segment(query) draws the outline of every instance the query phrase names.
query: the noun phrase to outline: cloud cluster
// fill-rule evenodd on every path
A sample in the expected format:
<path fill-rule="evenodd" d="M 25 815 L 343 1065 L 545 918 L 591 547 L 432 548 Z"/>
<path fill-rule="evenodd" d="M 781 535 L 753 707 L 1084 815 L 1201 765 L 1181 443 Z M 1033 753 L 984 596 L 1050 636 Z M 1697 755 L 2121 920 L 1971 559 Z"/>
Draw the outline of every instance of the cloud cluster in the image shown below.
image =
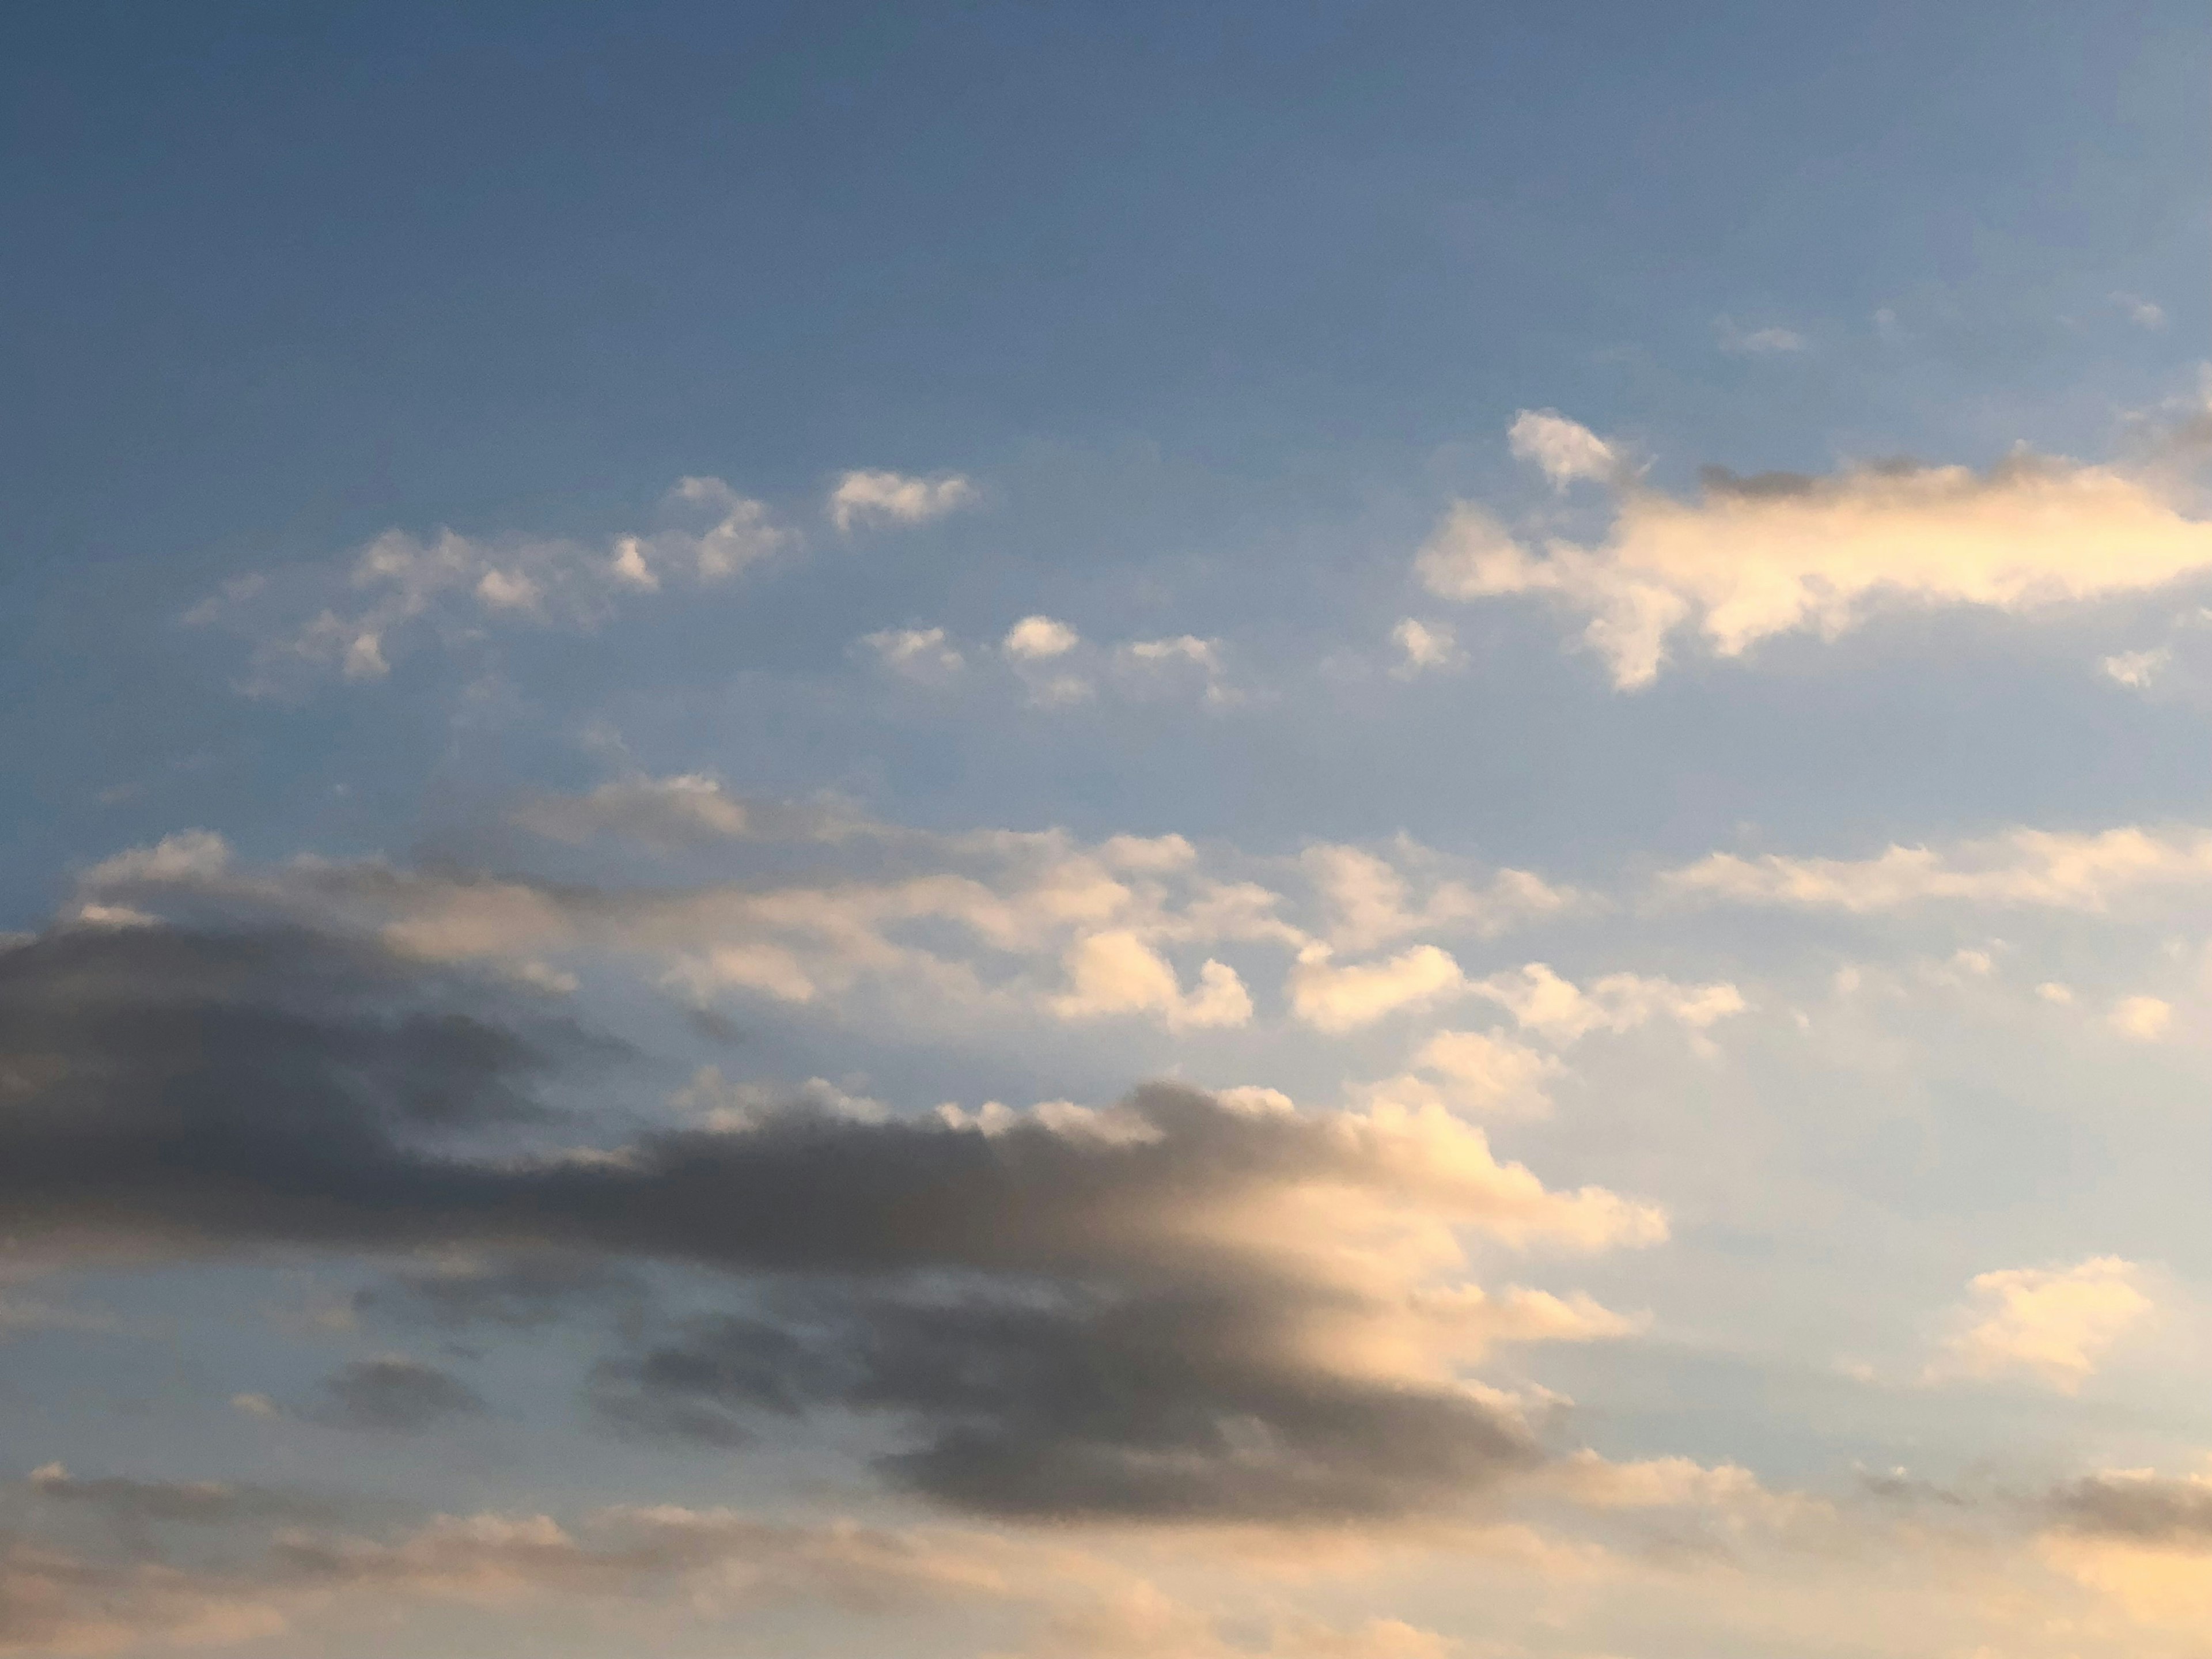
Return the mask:
<path fill-rule="evenodd" d="M 1994 907 L 2031 907 L 2102 913 L 2136 896 L 2212 882 L 2212 832 L 2189 826 L 2148 827 L 2129 825 L 2087 834 L 2017 828 L 1999 835 L 1940 847 L 1892 845 L 1870 859 L 1715 854 L 1661 877 L 1662 893 L 1678 898 L 1869 914 L 1940 902 Z"/>
<path fill-rule="evenodd" d="M 1146 1019 L 1170 1030 L 1243 1025 L 1260 1014 L 1251 986 L 1223 954 L 1231 947 L 1291 954 L 1285 989 L 1294 1014 L 1316 1030 L 1348 1031 L 1398 1007 L 1469 988 L 1455 957 L 1426 943 L 1385 959 L 1347 960 L 1416 936 L 1489 938 L 1586 901 L 1524 870 L 1477 872 L 1402 839 L 1381 851 L 1321 843 L 1291 860 L 1252 860 L 1228 852 L 1206 856 L 1182 836 L 1115 836 L 1089 845 L 1058 831 L 930 836 L 823 813 L 739 801 L 704 775 L 623 777 L 578 796 L 532 796 L 514 810 L 518 826 L 572 846 L 601 840 L 651 852 L 737 853 L 755 843 L 795 842 L 827 871 L 812 878 L 599 888 L 453 868 L 413 871 L 377 859 L 343 863 L 304 858 L 275 869 L 241 868 L 219 836 L 191 831 L 109 858 L 84 872 L 68 914 L 81 922 L 115 925 L 157 917 L 240 916 L 365 933 L 428 961 L 485 961 L 544 989 L 574 985 L 568 962 L 594 953 L 640 962 L 665 986 L 702 1006 L 731 995 L 819 1006 L 876 990 L 917 1013 L 996 1006 L 1068 1020 Z"/>
<path fill-rule="evenodd" d="M 882 1462 L 887 1476 L 942 1502 L 997 1513 L 1301 1518 L 1442 1508 L 1540 1454 L 1517 1407 L 1462 1375 L 1492 1342 L 1614 1336 L 1629 1326 L 1594 1304 L 1473 1284 L 1466 1240 L 1585 1250 L 1650 1243 L 1665 1231 L 1659 1212 L 1597 1188 L 1560 1193 L 1493 1155 L 1481 1131 L 1441 1109 L 1306 1112 L 1158 1085 L 1139 1090 L 1110 1118 L 1071 1108 L 977 1121 L 895 1119 L 793 1103 L 706 1127 L 578 1147 L 574 1125 L 542 1134 L 531 1081 L 586 1052 L 574 1032 L 386 949 L 301 931 L 214 933 L 151 925 L 63 930 L 0 954 L 0 1039 L 10 1098 L 0 1127 L 0 1224 L 25 1251 L 216 1253 L 250 1248 L 518 1251 L 691 1264 L 750 1286 L 750 1308 L 608 1363 L 600 1397 L 632 1425 L 737 1439 L 761 1413 L 830 1408 L 882 1415 L 908 1443 Z M 415 1429 L 480 1406 L 466 1388 L 415 1361 L 363 1361 L 331 1380 L 330 1409 L 365 1426 Z"/>
<path fill-rule="evenodd" d="M 796 533 L 776 524 L 766 506 L 711 477 L 679 479 L 662 503 L 665 528 L 616 536 L 599 548 L 561 538 L 471 538 L 445 529 L 427 538 L 398 529 L 386 531 L 355 554 L 342 577 L 321 568 L 244 577 L 185 614 L 189 624 L 226 623 L 258 638 L 248 691 L 276 690 L 298 671 L 335 671 L 348 681 L 380 681 L 390 672 L 392 654 L 404 637 L 428 633 L 454 641 L 495 623 L 591 627 L 604 620 L 622 595 L 656 592 L 669 580 L 716 585 L 798 544 Z M 296 618 L 303 607 L 313 611 L 304 624 Z"/>
<path fill-rule="evenodd" d="M 1929 1370 L 1932 1381 L 1957 1376 L 1984 1376 L 2024 1370 L 2064 1394 L 2076 1393 L 2115 1343 L 2154 1313 L 2154 1305 L 2141 1287 L 2141 1271 L 2133 1262 L 2105 1255 L 2060 1269 L 2008 1269 L 1981 1273 L 1970 1282 L 1973 1300 L 1966 1322 Z"/>
<path fill-rule="evenodd" d="M 1735 659 L 1768 637 L 1802 631 L 1831 639 L 1859 624 L 1879 603 L 1976 605 L 2012 611 L 2148 591 L 2212 569 L 2212 524 L 2189 515 L 2162 476 L 2019 453 L 1986 471 L 1903 463 L 1852 468 L 1824 477 L 1790 473 L 1746 477 L 1709 469 L 1700 497 L 1688 501 L 1620 479 L 1613 525 L 1595 545 L 1554 538 L 1536 553 L 1481 505 L 1459 503 L 1419 552 L 1415 569 L 1431 592 L 1463 601 L 1540 593 L 1589 617 L 1583 637 L 1624 690 L 1653 683 L 1677 634 L 1693 630 L 1716 655 Z M 1558 483 L 1601 475 L 1613 447 L 1563 417 L 1523 414 L 1514 428 L 1513 447 Z"/>

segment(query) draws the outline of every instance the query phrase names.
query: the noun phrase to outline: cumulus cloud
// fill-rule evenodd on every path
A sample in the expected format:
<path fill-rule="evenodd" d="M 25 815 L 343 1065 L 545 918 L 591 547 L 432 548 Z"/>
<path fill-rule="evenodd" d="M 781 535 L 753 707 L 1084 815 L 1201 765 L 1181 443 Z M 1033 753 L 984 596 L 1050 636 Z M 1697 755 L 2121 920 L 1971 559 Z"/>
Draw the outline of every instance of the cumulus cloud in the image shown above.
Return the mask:
<path fill-rule="evenodd" d="M 1308 945 L 1291 969 L 1288 982 L 1293 1012 L 1298 1019 L 1327 1033 L 1350 1031 L 1404 1009 L 1423 1006 L 1461 993 L 1468 982 L 1455 958 L 1437 946 L 1422 944 L 1382 961 L 1336 965 L 1327 945 Z"/>
<path fill-rule="evenodd" d="M 944 628 L 934 628 L 883 630 L 863 636 L 860 643 L 872 652 L 884 670 L 924 684 L 940 683 L 957 675 L 966 666 L 963 653 L 949 641 Z"/>
<path fill-rule="evenodd" d="M 1018 660 L 1036 661 L 1060 656 L 1073 649 L 1079 642 L 1079 635 L 1065 623 L 1042 615 L 1032 615 L 1020 619 L 1009 629 L 1002 642 L 1002 649 L 1008 656 Z"/>
<path fill-rule="evenodd" d="M 708 1321 L 608 1364 L 599 1389 L 607 1408 L 647 1429 L 741 1437 L 761 1410 L 833 1407 L 882 1413 L 904 1431 L 883 1473 L 937 1501 L 995 1512 L 1310 1518 L 1444 1507 L 1541 1454 L 1514 1403 L 1462 1374 L 1491 1343 L 1619 1334 L 1597 1305 L 1472 1282 L 1464 1238 L 1585 1250 L 1650 1243 L 1665 1232 L 1660 1212 L 1596 1187 L 1561 1193 L 1493 1155 L 1481 1131 L 1442 1110 L 1300 1111 L 1156 1085 L 1124 1101 L 1109 1132 L 1074 1108 L 988 1122 L 861 1115 L 793 1102 L 722 1127 L 660 1131 L 596 1147 L 532 1139 L 531 1079 L 580 1049 L 565 1026 L 507 1009 L 499 994 L 368 945 L 298 933 L 214 935 L 151 927 L 63 931 L 0 956 L 0 1042 L 16 1080 L 0 1130 L 0 1224 L 23 1250 L 205 1254 L 268 1248 L 562 1252 L 605 1259 L 684 1262 L 752 1285 L 753 1311 Z M 472 1392 L 416 1361 L 361 1361 L 332 1380 L 332 1408 L 368 1425 L 413 1429 L 476 1409 Z"/>
<path fill-rule="evenodd" d="M 1522 410 L 1509 429 L 1509 446 L 1516 458 L 1535 465 L 1558 489 L 1564 490 L 1575 481 L 1613 482 L 1622 474 L 1623 461 L 1616 448 L 1585 427 L 1551 410 L 1538 411 Z"/>
<path fill-rule="evenodd" d="M 1808 343 L 1802 334 L 1778 325 L 1747 328 L 1725 315 L 1717 319 L 1714 326 L 1716 339 L 1721 349 L 1729 355 L 1751 356 L 1776 356 L 1800 353 L 1807 349 Z"/>
<path fill-rule="evenodd" d="M 847 533 L 862 526 L 912 526 L 941 517 L 975 502 L 979 495 L 970 480 L 960 474 L 944 474 L 928 478 L 878 470 L 858 470 L 843 473 L 830 491 L 826 509 L 837 531 Z"/>
<path fill-rule="evenodd" d="M 305 569 L 243 578 L 189 610 L 183 618 L 189 625 L 228 624 L 258 640 L 246 690 L 275 691 L 301 671 L 334 671 L 349 682 L 376 681 L 389 675 L 393 651 L 425 635 L 457 642 L 492 623 L 590 628 L 605 620 L 622 595 L 658 592 L 670 578 L 705 585 L 719 583 L 796 544 L 795 536 L 775 523 L 766 506 L 711 477 L 679 479 L 661 504 L 664 529 L 617 536 L 601 548 L 560 538 L 471 538 L 446 528 L 426 538 L 394 527 L 374 538 L 352 557 L 342 576 L 326 569 Z"/>
<path fill-rule="evenodd" d="M 2112 302 L 2121 309 L 2136 326 L 2153 331 L 2163 329 L 2168 322 L 2167 313 L 2159 304 L 2138 295 L 2124 292 L 2115 292 L 2111 296 Z"/>
<path fill-rule="evenodd" d="M 1172 966 L 1138 935 L 1124 930 L 1086 934 L 1070 945 L 1065 959 L 1070 988 L 1053 1004 L 1064 1017 L 1080 1018 L 1135 1012 L 1158 1012 L 1170 1029 L 1242 1025 L 1251 1018 L 1252 1002 L 1235 969 L 1211 958 L 1201 965 L 1198 988 L 1186 994 Z"/>
<path fill-rule="evenodd" d="M 1905 464 L 1854 468 L 1826 477 L 1774 473 L 1748 478 L 1711 469 L 1696 501 L 1640 489 L 1623 489 L 1609 534 L 1594 546 L 1555 538 L 1534 553 L 1479 504 L 1459 503 L 1419 554 L 1416 572 L 1431 592 L 1463 601 L 1540 593 L 1589 617 L 1583 636 L 1623 690 L 1651 684 L 1678 634 L 1694 632 L 1716 655 L 1735 659 L 1765 639 L 1802 631 L 1832 639 L 1859 625 L 1879 603 L 1976 605 L 2014 612 L 2154 589 L 2212 568 L 2212 524 L 2187 515 L 2156 476 L 2021 453 L 1985 472 Z"/>
<path fill-rule="evenodd" d="M 2136 690 L 2146 689 L 2168 665 L 2172 659 L 2170 648 L 2160 647 L 2117 653 L 2104 658 L 2100 664 L 2103 672 L 2116 683 Z"/>
<path fill-rule="evenodd" d="M 1982 1273 L 1969 1282 L 1972 1297 L 1966 1323 L 1929 1370 L 1929 1380 L 2026 1371 L 2062 1393 L 2075 1394 L 2118 1340 L 2156 1310 L 2140 1286 L 2141 1269 L 2128 1261 L 2108 1256 L 2093 1258 L 2063 1269 L 2008 1269 Z"/>
<path fill-rule="evenodd" d="M 1401 678 L 1409 678 L 1426 671 L 1449 668 L 1462 660 L 1453 629 L 1446 623 L 1427 623 L 1411 617 L 1402 619 L 1392 630 L 1391 638 L 1399 653 L 1399 661 L 1392 672 Z"/>
<path fill-rule="evenodd" d="M 2087 834 L 2021 829 L 1942 847 L 1892 845 L 1871 858 L 1856 860 L 1766 854 L 1753 858 L 1717 853 L 1661 877 L 1662 892 L 1680 898 L 1874 913 L 1937 902 L 2103 912 L 2135 896 L 2212 880 L 2212 832 L 2188 826 L 2124 826 Z"/>
<path fill-rule="evenodd" d="M 2154 1041 L 2166 1034 L 2173 1013 L 2172 1004 L 2154 996 L 2136 995 L 2119 1000 L 2110 1012 L 2110 1023 L 2115 1030 L 2137 1041 Z"/>
<path fill-rule="evenodd" d="M 1437 875 L 1435 855 L 1404 837 L 1389 848 L 1390 855 L 1343 843 L 1316 843 L 1301 854 L 1300 866 L 1325 908 L 1325 939 L 1334 949 L 1370 951 L 1401 937 L 1422 932 L 1466 933 L 1486 938 L 1572 908 L 1586 896 L 1547 882 L 1532 872 L 1509 868 L 1496 871 L 1480 884 L 1455 875 Z M 1416 878 L 1425 878 L 1425 891 L 1417 891 Z"/>
<path fill-rule="evenodd" d="M 1482 1116 L 1539 1116 L 1550 1110 L 1547 1084 L 1565 1070 L 1558 1059 L 1496 1034 L 1469 1030 L 1442 1030 L 1431 1036 L 1418 1053 L 1409 1070 L 1365 1087 L 1367 1099 L 1419 1109 L 1434 1107 Z"/>
<path fill-rule="evenodd" d="M 1570 1043 L 1595 1030 L 1622 1033 L 1656 1018 L 1672 1019 L 1698 1032 L 1746 1010 L 1747 1004 L 1735 986 L 1726 982 L 1685 986 L 1665 978 L 1618 973 L 1597 977 L 1584 989 L 1559 976 L 1546 964 L 1538 962 L 1515 971 L 1493 975 L 1470 987 L 1474 993 L 1504 1006 L 1520 1025 L 1559 1043 Z"/>

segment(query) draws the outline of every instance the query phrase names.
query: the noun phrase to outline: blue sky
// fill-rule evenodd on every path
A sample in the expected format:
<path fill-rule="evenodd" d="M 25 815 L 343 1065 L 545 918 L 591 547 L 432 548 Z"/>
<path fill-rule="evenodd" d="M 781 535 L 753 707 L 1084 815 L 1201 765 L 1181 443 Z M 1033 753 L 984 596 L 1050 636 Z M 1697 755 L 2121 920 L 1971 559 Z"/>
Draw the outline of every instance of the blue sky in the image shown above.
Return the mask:
<path fill-rule="evenodd" d="M 2212 1261 L 2198 1224 L 2212 1061 L 2212 479 L 2206 19 L 2179 5 L 505 6 L 21 7 L 0 22 L 0 1653 L 937 1653 L 1013 1659 L 2189 1655 L 2212 1629 Z"/>

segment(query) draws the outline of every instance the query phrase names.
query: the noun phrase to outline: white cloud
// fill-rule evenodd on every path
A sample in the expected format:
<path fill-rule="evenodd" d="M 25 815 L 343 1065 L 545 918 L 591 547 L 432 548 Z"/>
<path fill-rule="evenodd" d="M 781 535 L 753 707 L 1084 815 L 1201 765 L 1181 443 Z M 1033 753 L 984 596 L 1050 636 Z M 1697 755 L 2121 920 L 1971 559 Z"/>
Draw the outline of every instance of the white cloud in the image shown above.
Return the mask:
<path fill-rule="evenodd" d="M 1051 1005 L 1061 1017 L 1078 1019 L 1140 1012 L 1158 1014 L 1170 1030 L 1242 1025 L 1249 1021 L 1254 1009 L 1249 994 L 1233 969 L 1211 958 L 1202 964 L 1198 988 L 1186 995 L 1170 963 L 1135 933 L 1118 930 L 1083 935 L 1069 946 L 1064 959 L 1070 988 Z"/>
<path fill-rule="evenodd" d="M 1401 864 L 1418 870 L 1436 861 L 1426 849 L 1402 836 L 1392 847 L 1396 863 L 1364 848 L 1320 842 L 1301 854 L 1300 865 L 1325 908 L 1327 940 L 1334 948 L 1358 951 L 1371 950 L 1402 936 L 1422 932 L 1459 932 L 1489 937 L 1543 916 L 1564 912 L 1583 896 L 1571 890 L 1555 887 L 1529 871 L 1499 869 L 1482 886 L 1458 878 L 1432 881 L 1425 896 L 1418 900 Z"/>
<path fill-rule="evenodd" d="M 2169 319 L 2163 307 L 2153 301 L 2132 294 L 2116 291 L 2111 296 L 2112 302 L 2122 309 L 2135 325 L 2148 331 L 2163 330 Z"/>
<path fill-rule="evenodd" d="M 864 636 L 860 642 L 874 652 L 881 666 L 892 672 L 923 683 L 939 683 L 959 673 L 966 664 L 963 653 L 949 641 L 943 627 L 878 631 Z"/>
<path fill-rule="evenodd" d="M 1304 950 L 1291 970 L 1288 981 L 1293 1012 L 1298 1019 L 1324 1032 L 1341 1033 L 1373 1022 L 1399 1010 L 1420 1006 L 1460 993 L 1467 982 L 1455 957 L 1433 945 L 1419 945 L 1384 961 L 1337 967 L 1331 962 L 1328 946 L 1315 944 Z"/>
<path fill-rule="evenodd" d="M 1504 1006 L 1520 1025 L 1559 1043 L 1570 1043 L 1595 1030 L 1620 1034 L 1658 1018 L 1672 1019 L 1697 1032 L 1745 1011 L 1747 1004 L 1735 986 L 1724 982 L 1686 986 L 1662 977 L 1645 977 L 1629 973 L 1609 974 L 1591 981 L 1587 992 L 1536 962 L 1516 971 L 1493 975 L 1472 985 L 1472 992 Z"/>
<path fill-rule="evenodd" d="M 1537 465 L 1557 489 L 1564 490 L 1576 480 L 1610 482 L 1621 474 L 1622 460 L 1615 447 L 1583 426 L 1550 410 L 1537 411 L 1522 410 L 1509 429 L 1509 446 L 1516 458 Z"/>
<path fill-rule="evenodd" d="M 1023 617 L 1009 629 L 1001 644 L 1006 655 L 1023 661 L 1039 661 L 1063 655 L 1080 643 L 1079 635 L 1065 623 L 1039 614 Z"/>
<path fill-rule="evenodd" d="M 2083 834 L 2019 829 L 1942 848 L 1891 846 L 1873 858 L 1856 860 L 1718 854 L 1661 876 L 1661 891 L 1676 897 L 1872 913 L 1942 900 L 1990 906 L 2028 906 L 2100 912 L 2136 894 L 2212 881 L 2212 832 L 2189 827 L 2155 829 L 2130 826 Z"/>
<path fill-rule="evenodd" d="M 1426 670 L 1451 668 L 1462 659 L 1456 647 L 1455 633 L 1448 623 L 1427 623 L 1410 617 L 1402 620 L 1393 629 L 1391 637 L 1400 653 L 1400 659 L 1393 672 L 1401 678 L 1410 678 Z"/>
<path fill-rule="evenodd" d="M 1805 351 L 1808 343 L 1802 335 L 1784 327 L 1771 325 L 1747 330 L 1725 314 L 1715 320 L 1715 337 L 1723 352 L 1736 356 L 1768 356 L 1788 355 Z"/>
<path fill-rule="evenodd" d="M 2153 1304 L 2139 1287 L 2140 1270 L 2135 1264 L 2113 1256 L 2093 1258 L 2063 1269 L 2012 1269 L 1985 1273 L 1969 1281 L 1972 1301 L 1963 1317 L 1971 1322 L 1949 1341 L 1928 1373 L 1931 1382 L 1958 1376 L 1986 1376 L 2016 1370 L 2030 1372 L 2062 1393 L 2075 1394 L 2119 1339 L 2155 1311 Z"/>
<path fill-rule="evenodd" d="M 562 538 L 474 538 L 446 529 L 426 539 L 394 528 L 374 538 L 354 556 L 342 576 L 325 567 L 234 582 L 184 614 L 189 625 L 227 623 L 260 637 L 252 672 L 241 688 L 256 693 L 276 690 L 288 671 L 332 670 L 352 683 L 383 679 L 402 637 L 428 633 L 462 641 L 487 622 L 592 628 L 605 619 L 618 596 L 657 592 L 671 575 L 704 585 L 717 583 L 797 543 L 793 534 L 773 523 L 765 504 L 740 495 L 718 478 L 691 476 L 679 480 L 660 505 L 669 528 L 617 536 L 600 550 Z"/>
<path fill-rule="evenodd" d="M 878 470 L 855 470 L 842 474 L 829 495 L 827 512 L 837 531 L 848 534 L 858 525 L 919 525 L 973 504 L 979 495 L 970 480 L 957 473 L 927 478 Z"/>
<path fill-rule="evenodd" d="M 1238 700 L 1228 685 L 1218 640 L 1185 635 L 1164 638 L 1132 641 L 1121 647 L 1118 654 L 1123 667 L 1149 678 L 1182 669 L 1187 677 L 1194 669 L 1203 679 L 1205 700 L 1212 704 L 1228 704 Z"/>
<path fill-rule="evenodd" d="M 2136 689 L 2148 688 L 2154 677 L 2169 665 L 2172 653 L 2169 647 L 2121 653 L 2104 658 L 2100 665 L 2103 671 L 2110 678 L 2123 685 Z"/>
<path fill-rule="evenodd" d="M 1674 635 L 1692 629 L 1717 656 L 1735 659 L 1764 639 L 1799 631 L 1832 639 L 1860 624 L 1877 602 L 1977 605 L 2010 612 L 2152 589 L 2212 568 L 2212 524 L 2186 515 L 2153 477 L 2021 453 L 1981 476 L 1960 467 L 1865 467 L 1821 477 L 1793 475 L 1743 479 L 1716 472 L 1695 502 L 1638 489 L 1622 495 L 1610 533 L 1596 546 L 1553 539 L 1540 555 L 1522 545 L 1492 514 L 1472 502 L 1456 506 L 1417 556 L 1416 573 L 1433 593 L 1461 600 L 1541 593 L 1589 617 L 1583 637 L 1624 690 L 1648 685 L 1657 677 Z"/>
<path fill-rule="evenodd" d="M 1419 1050 L 1408 1071 L 1366 1086 L 1361 1092 L 1370 1103 L 1388 1103 L 1412 1109 L 1435 1108 L 1486 1116 L 1540 1117 L 1551 1109 L 1546 1085 L 1565 1070 L 1559 1060 L 1505 1037 L 1474 1030 L 1443 1030 L 1436 1033 Z"/>
<path fill-rule="evenodd" d="M 2110 1023 L 2116 1031 L 2138 1041 L 2154 1041 L 2164 1035 L 2171 1021 L 2173 1010 L 2170 1003 L 2153 996 L 2137 995 L 2119 1000 L 2110 1013 Z"/>

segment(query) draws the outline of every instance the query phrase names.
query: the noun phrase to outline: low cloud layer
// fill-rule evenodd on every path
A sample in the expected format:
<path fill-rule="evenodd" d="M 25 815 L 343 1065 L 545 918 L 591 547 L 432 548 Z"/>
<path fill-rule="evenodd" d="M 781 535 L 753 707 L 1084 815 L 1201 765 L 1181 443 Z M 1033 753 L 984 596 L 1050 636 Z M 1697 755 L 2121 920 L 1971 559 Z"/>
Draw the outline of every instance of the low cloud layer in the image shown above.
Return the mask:
<path fill-rule="evenodd" d="M 724 1125 L 578 1149 L 575 1124 L 544 1127 L 532 1080 L 605 1055 L 567 1026 L 516 1012 L 497 994 L 369 945 L 299 931 L 222 934 L 143 925 L 66 929 L 0 953 L 0 1040 L 10 1109 L 0 1121 L 0 1225 L 33 1253 L 218 1252 L 276 1244 L 347 1250 L 538 1250 L 689 1264 L 733 1275 L 758 1306 L 608 1362 L 600 1395 L 632 1426 L 740 1440 L 759 1414 L 830 1407 L 884 1414 L 910 1442 L 883 1464 L 893 1479 L 948 1504 L 994 1512 L 1303 1518 L 1445 1507 L 1540 1454 L 1517 1406 L 1464 1377 L 1493 1342 L 1620 1336 L 1632 1325 L 1595 1304 L 1473 1284 L 1465 1241 L 1583 1251 L 1654 1242 L 1665 1230 L 1658 1211 L 1595 1188 L 1559 1193 L 1492 1154 L 1481 1131 L 1437 1108 L 1316 1113 L 1153 1085 L 1110 1109 L 896 1121 L 794 1103 Z M 321 1413 L 356 1426 L 419 1430 L 480 1408 L 472 1390 L 415 1360 L 360 1361 L 331 1379 Z"/>

